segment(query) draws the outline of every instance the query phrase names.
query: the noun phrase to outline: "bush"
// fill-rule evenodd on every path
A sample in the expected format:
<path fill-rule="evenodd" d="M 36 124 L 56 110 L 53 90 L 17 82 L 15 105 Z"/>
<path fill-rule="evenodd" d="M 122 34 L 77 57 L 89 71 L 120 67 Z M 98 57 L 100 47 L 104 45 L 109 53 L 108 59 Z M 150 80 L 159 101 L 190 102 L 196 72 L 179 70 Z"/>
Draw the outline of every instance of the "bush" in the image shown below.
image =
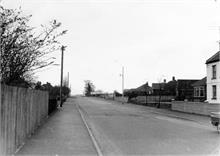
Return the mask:
<path fill-rule="evenodd" d="M 35 85 L 35 89 L 46 91 L 50 92 L 49 93 L 49 99 L 48 110 L 48 114 L 49 114 L 55 110 L 58 106 L 58 102 L 60 99 L 60 86 L 53 86 L 49 83 L 48 82 L 45 84 L 41 85 L 41 82 L 37 82 Z M 63 86 L 62 89 L 62 102 L 65 102 L 68 97 L 69 97 L 70 93 L 70 88 L 69 88 L 65 86 Z"/>

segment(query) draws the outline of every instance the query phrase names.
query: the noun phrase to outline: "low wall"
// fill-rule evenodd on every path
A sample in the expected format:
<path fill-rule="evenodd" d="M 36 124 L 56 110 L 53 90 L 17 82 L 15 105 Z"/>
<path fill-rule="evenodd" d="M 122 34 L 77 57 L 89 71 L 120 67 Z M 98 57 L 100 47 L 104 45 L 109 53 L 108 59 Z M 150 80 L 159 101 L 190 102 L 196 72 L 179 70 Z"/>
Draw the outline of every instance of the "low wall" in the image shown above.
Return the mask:
<path fill-rule="evenodd" d="M 151 95 L 147 95 L 149 96 L 138 96 L 135 98 L 130 99 L 131 102 L 140 103 L 140 104 L 151 103 L 158 103 L 159 101 L 159 96 Z M 160 98 L 160 102 L 169 102 L 176 97 L 174 96 L 161 96 Z"/>
<path fill-rule="evenodd" d="M 210 115 L 211 112 L 219 112 L 220 110 L 220 104 L 213 104 L 202 102 L 190 102 L 178 101 L 174 101 L 170 104 L 172 104 L 171 109 L 177 111 L 185 112 L 190 113 L 202 115 Z"/>
<path fill-rule="evenodd" d="M 14 87 L 2 85 L 0 85 L 0 102 L 1 100 L 0 107 L 0 155 L 12 155 L 24 144 L 26 140 L 35 130 L 47 117 L 48 113 L 48 93 L 44 91 L 34 90 L 23 88 Z"/>

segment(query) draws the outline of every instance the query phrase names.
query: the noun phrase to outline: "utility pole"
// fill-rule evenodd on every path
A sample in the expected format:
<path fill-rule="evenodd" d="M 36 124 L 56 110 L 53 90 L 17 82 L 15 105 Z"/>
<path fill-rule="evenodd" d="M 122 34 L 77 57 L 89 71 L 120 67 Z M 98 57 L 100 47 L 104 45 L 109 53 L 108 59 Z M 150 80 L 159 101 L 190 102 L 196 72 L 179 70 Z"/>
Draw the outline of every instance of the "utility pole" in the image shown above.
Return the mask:
<path fill-rule="evenodd" d="M 69 71 L 67 77 L 67 83 L 68 81 L 67 86 L 69 89 Z"/>
<path fill-rule="evenodd" d="M 61 72 L 60 85 L 60 107 L 62 107 L 62 93 L 63 79 L 63 55 L 65 48 L 65 46 L 62 46 L 61 49 Z"/>
<path fill-rule="evenodd" d="M 148 82 L 146 82 L 145 87 L 146 100 L 146 105 L 147 103 L 148 91 Z"/>
<path fill-rule="evenodd" d="M 124 65 L 122 68 L 122 97 L 124 97 Z"/>
<path fill-rule="evenodd" d="M 218 40 L 219 46 L 219 52 L 220 50 L 220 26 L 218 27 L 219 29 L 219 42 Z"/>

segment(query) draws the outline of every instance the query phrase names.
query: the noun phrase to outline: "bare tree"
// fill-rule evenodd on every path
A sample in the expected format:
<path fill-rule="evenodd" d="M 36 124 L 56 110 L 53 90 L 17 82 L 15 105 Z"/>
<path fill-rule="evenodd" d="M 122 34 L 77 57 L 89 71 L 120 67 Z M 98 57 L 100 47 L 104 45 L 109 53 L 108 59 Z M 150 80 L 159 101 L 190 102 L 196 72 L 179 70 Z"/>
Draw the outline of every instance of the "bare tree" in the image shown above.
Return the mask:
<path fill-rule="evenodd" d="M 93 92 L 95 91 L 95 87 L 93 83 L 89 80 L 85 80 L 85 84 L 84 91 L 86 96 L 90 96 L 92 92 Z"/>
<path fill-rule="evenodd" d="M 6 9 L 0 6 L 0 49 L 1 55 L 0 59 L 1 67 L 1 82 L 8 84 L 17 84 L 22 82 L 26 82 L 32 78 L 34 74 L 37 70 L 45 67 L 50 65 L 54 63 L 54 57 L 49 57 L 48 54 L 55 51 L 60 48 L 60 44 L 57 39 L 68 31 L 58 31 L 57 30 L 61 25 L 61 23 L 56 21 L 57 20 L 52 20 L 47 26 L 41 25 L 40 29 L 37 29 L 28 25 L 29 20 L 31 19 L 31 15 L 27 16 L 22 15 L 21 9 L 16 10 L 10 9 Z"/>

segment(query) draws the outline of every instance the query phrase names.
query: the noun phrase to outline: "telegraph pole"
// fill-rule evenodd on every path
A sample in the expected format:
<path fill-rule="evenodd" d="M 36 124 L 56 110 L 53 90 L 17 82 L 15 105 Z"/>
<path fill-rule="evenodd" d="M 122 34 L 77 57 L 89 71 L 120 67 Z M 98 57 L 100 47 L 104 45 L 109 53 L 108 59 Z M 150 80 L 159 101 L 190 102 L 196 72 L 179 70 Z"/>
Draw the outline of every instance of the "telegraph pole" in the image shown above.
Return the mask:
<path fill-rule="evenodd" d="M 67 84 L 68 89 L 69 87 L 69 73 L 68 71 L 67 81 L 68 83 Z"/>
<path fill-rule="evenodd" d="M 65 46 L 62 46 L 61 49 L 61 73 L 60 77 L 61 75 L 60 80 L 60 107 L 62 107 L 62 92 L 63 78 L 63 55 L 65 48 Z"/>
<path fill-rule="evenodd" d="M 218 27 L 219 29 L 219 42 L 218 40 L 219 46 L 219 52 L 220 50 L 220 26 Z"/>
<path fill-rule="evenodd" d="M 122 68 L 122 97 L 124 97 L 124 65 Z"/>

